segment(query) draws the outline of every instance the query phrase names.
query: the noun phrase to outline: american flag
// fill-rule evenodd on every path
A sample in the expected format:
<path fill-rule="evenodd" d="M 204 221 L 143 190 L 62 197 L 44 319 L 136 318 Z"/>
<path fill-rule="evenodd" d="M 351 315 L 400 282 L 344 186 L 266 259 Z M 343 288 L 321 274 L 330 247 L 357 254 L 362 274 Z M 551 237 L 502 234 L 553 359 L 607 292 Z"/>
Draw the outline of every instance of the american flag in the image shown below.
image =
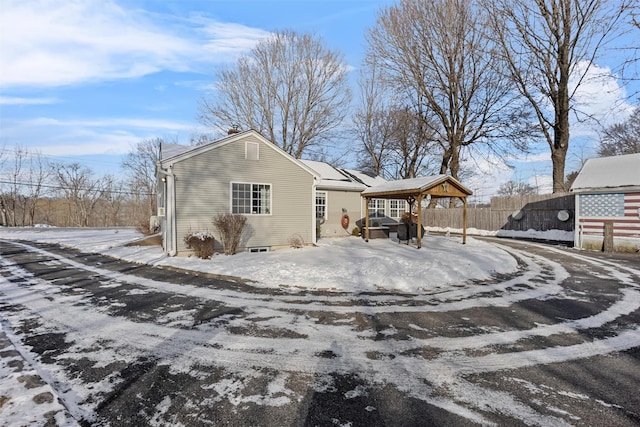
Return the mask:
<path fill-rule="evenodd" d="M 582 225 L 583 235 L 593 235 L 602 236 L 604 233 L 604 223 L 609 221 L 613 222 L 614 234 L 615 237 L 640 237 L 640 192 L 626 193 L 590 195 L 580 195 L 580 214 L 579 225 Z"/>

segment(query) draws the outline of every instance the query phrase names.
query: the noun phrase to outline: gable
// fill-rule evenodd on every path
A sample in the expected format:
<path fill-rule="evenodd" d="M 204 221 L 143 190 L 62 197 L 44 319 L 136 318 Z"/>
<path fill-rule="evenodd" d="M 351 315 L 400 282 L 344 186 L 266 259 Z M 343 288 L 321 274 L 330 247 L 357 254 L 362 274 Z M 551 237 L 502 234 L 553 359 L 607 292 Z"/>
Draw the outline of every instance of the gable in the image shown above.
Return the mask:
<path fill-rule="evenodd" d="M 301 168 L 313 176 L 317 177 L 316 172 L 300 161 L 294 158 L 272 143 L 255 130 L 251 130 L 230 135 L 218 140 L 198 146 L 190 147 L 182 151 L 172 146 L 168 155 L 160 160 L 161 167 L 165 168 L 182 162 L 186 162 L 198 156 L 204 156 L 208 153 L 215 150 L 221 150 L 225 147 L 231 144 L 240 146 L 245 160 L 252 160 L 256 161 L 260 160 L 260 151 L 267 150 L 280 156 L 288 162 L 297 167 Z"/>
<path fill-rule="evenodd" d="M 447 175 L 437 175 L 392 181 L 391 181 L 369 188 L 362 193 L 363 196 L 371 198 L 403 198 L 420 194 L 429 194 L 436 197 L 467 197 L 473 193 L 452 177 Z"/>

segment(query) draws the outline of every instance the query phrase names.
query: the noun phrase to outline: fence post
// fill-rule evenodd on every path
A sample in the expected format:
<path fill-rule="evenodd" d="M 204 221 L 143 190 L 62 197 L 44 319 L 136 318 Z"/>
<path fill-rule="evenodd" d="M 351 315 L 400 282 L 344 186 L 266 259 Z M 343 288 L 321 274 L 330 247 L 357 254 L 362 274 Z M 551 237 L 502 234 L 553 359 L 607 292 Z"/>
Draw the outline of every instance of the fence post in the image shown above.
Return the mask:
<path fill-rule="evenodd" d="M 604 221 L 604 226 L 603 249 L 604 252 L 614 252 L 614 225 L 613 221 Z"/>

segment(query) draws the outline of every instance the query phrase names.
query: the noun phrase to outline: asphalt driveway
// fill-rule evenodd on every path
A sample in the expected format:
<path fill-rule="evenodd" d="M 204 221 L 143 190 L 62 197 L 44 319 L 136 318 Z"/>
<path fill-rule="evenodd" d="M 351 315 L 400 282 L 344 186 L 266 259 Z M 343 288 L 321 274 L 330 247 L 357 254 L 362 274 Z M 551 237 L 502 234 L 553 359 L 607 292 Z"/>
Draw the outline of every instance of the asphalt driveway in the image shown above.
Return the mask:
<path fill-rule="evenodd" d="M 125 426 L 160 425 L 360 426 L 437 425 L 639 425 L 640 421 L 640 262 L 637 256 L 590 254 L 565 248 L 496 239 L 521 265 L 516 273 L 487 281 L 462 283 L 417 294 L 299 292 L 259 289 L 243 280 L 133 264 L 94 254 L 86 254 L 54 245 L 0 241 L 0 359 L 6 382 L 13 380 L 12 393 L 0 391 L 0 424 L 31 419 L 27 411 L 43 405 L 46 409 L 35 422 L 40 425 L 102 425 Z M 29 397 L 27 406 L 18 404 L 20 395 Z"/>

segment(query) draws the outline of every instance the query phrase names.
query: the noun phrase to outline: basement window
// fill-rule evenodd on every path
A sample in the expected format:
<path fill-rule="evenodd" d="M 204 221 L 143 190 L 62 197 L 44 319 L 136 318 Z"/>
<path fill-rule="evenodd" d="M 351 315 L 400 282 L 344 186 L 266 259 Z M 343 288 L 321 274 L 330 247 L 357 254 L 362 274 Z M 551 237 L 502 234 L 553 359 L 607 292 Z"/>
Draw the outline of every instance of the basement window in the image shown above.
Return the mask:
<path fill-rule="evenodd" d="M 266 247 L 251 247 L 253 248 L 249 248 L 249 252 L 252 253 L 257 253 L 268 252 L 270 248 Z"/>

